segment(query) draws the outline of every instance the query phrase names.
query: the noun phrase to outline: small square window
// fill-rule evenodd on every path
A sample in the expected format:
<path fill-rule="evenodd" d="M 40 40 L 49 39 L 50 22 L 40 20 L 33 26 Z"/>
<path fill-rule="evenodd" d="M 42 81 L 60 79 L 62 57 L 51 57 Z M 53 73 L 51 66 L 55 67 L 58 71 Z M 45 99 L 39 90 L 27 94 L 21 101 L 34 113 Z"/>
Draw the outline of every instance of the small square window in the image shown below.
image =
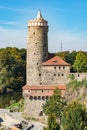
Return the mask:
<path fill-rule="evenodd" d="M 58 73 L 58 76 L 60 76 L 60 73 Z"/>
<path fill-rule="evenodd" d="M 53 68 L 56 69 L 56 66 Z"/>
<path fill-rule="evenodd" d="M 63 69 L 65 69 L 65 66 L 63 66 Z"/>
<path fill-rule="evenodd" d="M 38 75 L 41 76 L 41 73 Z"/>
<path fill-rule="evenodd" d="M 64 74 L 61 75 L 64 76 Z"/>

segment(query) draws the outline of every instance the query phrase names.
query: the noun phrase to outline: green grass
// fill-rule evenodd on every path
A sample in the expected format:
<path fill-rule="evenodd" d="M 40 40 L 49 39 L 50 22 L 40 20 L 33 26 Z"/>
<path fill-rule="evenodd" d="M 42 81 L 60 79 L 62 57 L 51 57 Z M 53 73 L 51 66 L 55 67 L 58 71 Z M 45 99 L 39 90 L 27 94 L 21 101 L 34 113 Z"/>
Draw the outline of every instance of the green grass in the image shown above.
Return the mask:
<path fill-rule="evenodd" d="M 23 111 L 24 105 L 24 99 L 22 99 L 18 102 L 16 102 L 12 103 L 9 107 L 6 108 L 14 111 Z"/>

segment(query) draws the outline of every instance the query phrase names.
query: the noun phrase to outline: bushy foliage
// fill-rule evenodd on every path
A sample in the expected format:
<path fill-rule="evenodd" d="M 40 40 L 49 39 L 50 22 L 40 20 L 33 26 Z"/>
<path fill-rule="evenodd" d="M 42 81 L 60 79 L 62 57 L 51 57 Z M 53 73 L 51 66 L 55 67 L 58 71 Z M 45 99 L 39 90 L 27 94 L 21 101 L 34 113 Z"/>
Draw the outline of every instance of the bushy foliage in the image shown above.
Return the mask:
<path fill-rule="evenodd" d="M 75 62 L 74 62 L 73 66 L 74 70 L 76 70 L 78 72 L 87 72 L 87 56 L 85 56 L 83 52 L 81 52 L 81 51 L 77 53 Z"/>
<path fill-rule="evenodd" d="M 80 81 L 79 81 L 76 79 L 75 78 L 73 75 L 71 75 L 69 76 L 70 80 L 67 85 L 67 88 L 72 88 L 74 90 L 78 89 L 82 87 L 87 87 L 87 82 L 86 78 L 85 78 Z"/>
<path fill-rule="evenodd" d="M 62 123 L 64 130 L 85 130 L 87 125 L 87 112 L 85 106 L 76 101 L 72 101 L 74 102 L 69 103 L 65 108 L 63 112 L 62 121 Z"/>
<path fill-rule="evenodd" d="M 47 126 L 46 130 L 50 129 L 48 130 L 58 130 L 61 122 L 62 112 L 66 103 L 63 97 L 61 97 L 61 94 L 59 89 L 55 89 L 57 90 L 54 90 L 54 94 L 52 95 L 48 101 L 45 101 L 47 102 L 43 105 L 43 109 L 44 113 L 48 116 L 48 128 Z"/>
<path fill-rule="evenodd" d="M 20 91 L 22 87 L 25 83 L 26 79 L 26 50 L 24 49 L 13 48 L 7 47 L 8 48 L 4 48 L 0 49 L 0 87 L 1 91 L 4 87 L 5 90 L 8 88 L 12 89 L 16 91 Z"/>
<path fill-rule="evenodd" d="M 74 51 L 71 52 L 67 51 L 62 51 L 64 52 L 59 52 L 55 54 L 59 56 L 71 65 L 71 72 L 87 72 L 87 52 L 79 51 L 78 52 Z"/>

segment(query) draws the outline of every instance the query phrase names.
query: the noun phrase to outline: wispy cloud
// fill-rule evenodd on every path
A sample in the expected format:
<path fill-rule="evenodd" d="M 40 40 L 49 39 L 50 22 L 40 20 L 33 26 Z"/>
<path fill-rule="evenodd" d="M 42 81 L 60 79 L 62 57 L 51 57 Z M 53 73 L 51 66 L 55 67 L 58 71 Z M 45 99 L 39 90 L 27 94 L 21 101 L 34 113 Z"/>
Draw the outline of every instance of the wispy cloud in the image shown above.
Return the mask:
<path fill-rule="evenodd" d="M 71 51 L 74 50 L 78 51 L 79 50 L 87 51 L 87 39 L 86 35 L 81 34 L 83 33 L 77 34 L 75 32 L 71 33 L 72 32 L 65 30 L 67 31 L 60 31 L 53 33 L 50 32 L 49 35 L 48 39 L 49 51 L 52 52 L 57 52 L 61 50 L 61 42 L 62 44 L 63 51 L 67 50 Z M 3 47 L 8 47 L 6 46 L 15 47 L 22 48 L 26 48 L 27 42 L 27 30 L 20 30 L 14 29 L 16 30 L 12 29 L 13 30 L 9 29 L 6 29 L 2 27 L 0 27 L 0 48 Z"/>
<path fill-rule="evenodd" d="M 61 32 L 57 32 L 53 34 L 50 34 L 49 37 L 49 51 L 52 52 L 57 52 L 61 50 L 61 42 L 62 44 L 63 51 L 66 50 L 71 50 L 69 51 L 76 50 L 78 51 L 79 50 L 87 51 L 87 39 L 86 35 L 83 35 L 83 32 L 79 34 L 78 32 L 78 34 L 75 32 L 72 33 L 68 31 L 59 31 Z"/>
<path fill-rule="evenodd" d="M 3 47 L 8 47 L 8 46 L 12 47 L 25 48 L 26 47 L 27 39 L 27 31 L 25 30 L 18 30 L 14 29 L 16 30 L 6 29 L 2 27 L 0 27 L 0 48 Z"/>
<path fill-rule="evenodd" d="M 18 12 L 31 13 L 33 13 L 34 15 L 35 11 L 24 8 L 13 8 L 5 6 L 1 6 L 0 4 L 0 9 L 4 9 L 13 11 Z"/>
<path fill-rule="evenodd" d="M 0 24 L 5 25 L 16 25 L 18 23 L 11 21 L 6 21 L 8 22 L 4 21 L 0 21 Z"/>

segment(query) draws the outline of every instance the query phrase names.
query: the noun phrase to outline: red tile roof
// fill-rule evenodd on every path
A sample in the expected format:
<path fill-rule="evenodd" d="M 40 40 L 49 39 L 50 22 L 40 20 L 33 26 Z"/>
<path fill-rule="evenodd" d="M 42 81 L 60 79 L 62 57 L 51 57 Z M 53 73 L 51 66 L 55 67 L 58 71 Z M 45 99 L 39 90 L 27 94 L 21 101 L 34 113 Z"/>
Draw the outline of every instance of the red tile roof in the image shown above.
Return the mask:
<path fill-rule="evenodd" d="M 55 85 L 57 86 L 53 85 L 55 86 L 51 85 L 53 86 L 49 85 L 50 86 L 46 85 L 48 86 L 43 85 L 37 86 L 33 86 L 25 85 L 23 88 L 23 90 L 55 90 L 57 88 L 61 90 L 66 90 L 66 86 L 64 85 Z"/>
<path fill-rule="evenodd" d="M 66 62 L 58 56 L 54 56 L 54 57 L 44 62 L 43 65 L 50 66 L 63 66 L 61 65 L 66 66 L 70 66 L 70 64 Z"/>

